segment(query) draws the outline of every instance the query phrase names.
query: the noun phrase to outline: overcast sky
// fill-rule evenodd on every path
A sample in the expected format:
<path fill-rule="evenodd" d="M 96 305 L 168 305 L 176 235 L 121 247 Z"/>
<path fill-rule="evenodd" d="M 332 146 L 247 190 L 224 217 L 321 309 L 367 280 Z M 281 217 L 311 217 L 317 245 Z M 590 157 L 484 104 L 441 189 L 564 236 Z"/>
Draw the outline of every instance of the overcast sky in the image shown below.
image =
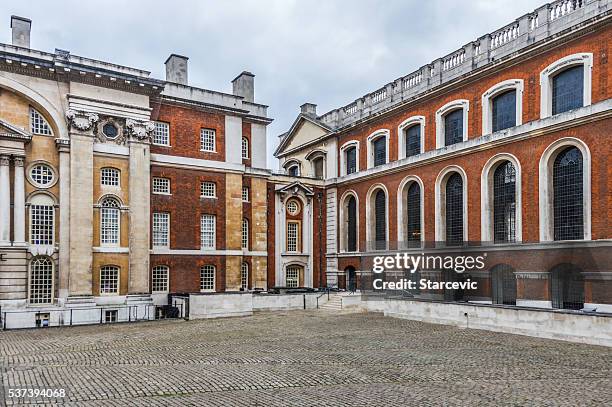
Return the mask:
<path fill-rule="evenodd" d="M 171 52 L 189 56 L 189 80 L 191 85 L 231 93 L 231 80 L 244 69 L 255 73 L 255 102 L 270 105 L 269 115 L 275 119 L 268 131 L 269 166 L 278 168 L 272 153 L 278 141 L 277 136 L 288 129 L 303 102 L 317 103 L 319 114 L 343 105 L 458 48 L 484 34 L 495 30 L 543 4 L 541 0 L 490 1 L 394 0 L 251 0 L 215 1 L 149 0 L 143 1 L 95 0 L 51 1 L 2 0 L 0 42 L 10 43 L 10 15 L 14 14 L 33 19 L 31 48 L 52 52 L 56 48 L 66 49 L 74 54 L 148 70 L 157 78 L 165 78 L 164 61 Z"/>

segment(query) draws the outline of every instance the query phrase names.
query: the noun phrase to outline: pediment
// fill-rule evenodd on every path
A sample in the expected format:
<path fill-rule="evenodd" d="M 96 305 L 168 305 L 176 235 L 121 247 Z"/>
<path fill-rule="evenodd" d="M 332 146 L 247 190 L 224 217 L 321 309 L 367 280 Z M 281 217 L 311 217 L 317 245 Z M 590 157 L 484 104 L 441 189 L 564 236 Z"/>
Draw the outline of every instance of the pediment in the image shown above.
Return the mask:
<path fill-rule="evenodd" d="M 296 181 L 276 191 L 282 194 L 290 194 L 297 195 L 301 191 L 305 196 L 309 197 L 310 196 L 314 196 L 314 191 L 299 181 Z"/>
<path fill-rule="evenodd" d="M 30 133 L 6 121 L 7 120 L 0 119 L 0 138 L 20 140 L 21 141 L 27 141 L 31 140 L 32 136 Z"/>
<path fill-rule="evenodd" d="M 286 151 L 290 151 L 312 142 L 330 133 L 331 129 L 319 121 L 315 118 L 301 114 L 296 119 L 288 132 L 283 135 L 279 145 L 274 154 L 277 157 L 281 155 Z"/>

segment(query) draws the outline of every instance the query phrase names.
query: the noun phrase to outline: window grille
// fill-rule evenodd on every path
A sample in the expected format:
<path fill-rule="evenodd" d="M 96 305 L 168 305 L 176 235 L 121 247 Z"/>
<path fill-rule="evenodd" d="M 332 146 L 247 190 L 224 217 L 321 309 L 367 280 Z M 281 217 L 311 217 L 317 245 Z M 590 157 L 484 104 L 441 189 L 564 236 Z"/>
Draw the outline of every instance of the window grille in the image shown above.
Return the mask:
<path fill-rule="evenodd" d="M 455 173 L 449 177 L 446 186 L 446 200 L 445 204 L 446 228 L 446 245 L 454 245 L 461 244 L 463 240 L 463 181 L 459 173 Z"/>
<path fill-rule="evenodd" d="M 119 242 L 119 226 L 120 214 L 119 205 L 117 201 L 111 198 L 105 198 L 101 205 L 100 215 L 101 225 L 100 229 L 101 231 L 101 243 L 104 245 L 117 245 Z"/>
<path fill-rule="evenodd" d="M 357 221 L 356 200 L 353 196 L 349 196 L 347 205 L 348 213 L 348 225 L 347 229 L 348 235 L 348 241 L 347 250 L 352 252 L 357 250 Z"/>
<path fill-rule="evenodd" d="M 508 128 L 516 126 L 516 90 L 510 90 L 499 95 L 493 98 L 492 103 L 492 128 L 493 132 L 499 131 Z"/>
<path fill-rule="evenodd" d="M 553 77 L 552 82 L 552 113 L 553 115 L 581 107 L 583 106 L 584 72 L 584 65 L 578 65 L 565 70 Z"/>
<path fill-rule="evenodd" d="M 295 288 L 299 287 L 299 277 L 300 267 L 290 266 L 286 268 L 286 286 L 289 288 Z"/>
<path fill-rule="evenodd" d="M 48 123 L 44 117 L 36 110 L 30 106 L 30 121 L 31 131 L 33 134 L 44 135 L 53 135 L 52 131 Z"/>
<path fill-rule="evenodd" d="M 248 263 L 244 262 L 241 265 L 241 287 L 244 291 L 248 290 L 248 285 L 249 275 L 248 277 L 249 271 L 249 267 Z"/>
<path fill-rule="evenodd" d="M 462 142 L 463 140 L 463 109 L 457 109 L 445 115 L 444 120 L 445 146 L 447 146 Z"/>
<path fill-rule="evenodd" d="M 386 249 L 386 197 L 384 191 L 379 189 L 375 196 L 375 247 L 377 250 Z"/>
<path fill-rule="evenodd" d="M 200 280 L 201 278 L 200 287 L 201 291 L 215 291 L 215 275 L 216 270 L 214 266 L 210 265 L 203 265 L 200 270 Z"/>
<path fill-rule="evenodd" d="M 409 157 L 420 154 L 421 146 L 421 126 L 418 124 L 409 127 L 404 131 L 405 135 L 405 147 L 406 157 Z"/>
<path fill-rule="evenodd" d="M 101 185 L 110 186 L 120 186 L 120 170 L 113 168 L 101 168 Z"/>
<path fill-rule="evenodd" d="M 242 201 L 245 202 L 249 202 L 249 187 L 245 186 L 243 186 L 242 189 Z"/>
<path fill-rule="evenodd" d="M 155 122 L 155 126 L 153 134 L 153 139 L 152 137 L 153 144 L 164 146 L 170 146 L 169 133 L 169 124 L 162 122 Z"/>
<path fill-rule="evenodd" d="M 202 197 L 211 198 L 215 198 L 216 196 L 216 184 L 213 182 L 204 181 L 200 183 L 201 187 L 201 195 Z"/>
<path fill-rule="evenodd" d="M 356 172 L 357 170 L 356 151 L 356 147 L 350 147 L 345 150 L 346 160 L 346 175 L 351 174 Z"/>
<path fill-rule="evenodd" d="M 29 297 L 29 304 L 49 304 L 52 302 L 53 294 L 53 267 L 52 260 L 47 257 L 35 257 L 30 264 Z"/>
<path fill-rule="evenodd" d="M 501 243 L 514 242 L 516 237 L 516 171 L 514 166 L 510 161 L 505 161 L 496 168 L 493 175 L 493 220 L 494 242 Z"/>
<path fill-rule="evenodd" d="M 50 205 L 32 204 L 30 207 L 30 242 L 34 245 L 53 245 L 54 239 L 54 206 Z"/>
<path fill-rule="evenodd" d="M 248 159 L 249 157 L 249 140 L 245 137 L 243 137 L 242 140 L 241 151 L 243 160 L 244 159 Z"/>
<path fill-rule="evenodd" d="M 201 129 L 200 137 L 201 147 L 201 151 L 211 152 L 215 152 L 215 130 L 211 129 Z"/>
<path fill-rule="evenodd" d="M 553 196 L 554 240 L 575 240 L 584 238 L 583 213 L 583 158 L 581 153 L 577 147 L 569 147 L 559 153 L 553 164 Z"/>
<path fill-rule="evenodd" d="M 242 231 L 241 242 L 241 246 L 244 250 L 249 248 L 249 223 L 248 219 L 244 218 L 242 222 Z"/>
<path fill-rule="evenodd" d="M 204 249 L 214 249 L 216 246 L 216 217 L 213 215 L 202 215 L 201 220 L 201 247 Z"/>
<path fill-rule="evenodd" d="M 114 266 L 103 266 L 100 271 L 100 294 L 117 294 L 119 285 L 119 268 Z"/>
<path fill-rule="evenodd" d="M 296 222 L 287 222 L 287 252 L 297 252 L 299 247 L 299 235 L 298 237 L 299 229 L 299 224 Z"/>
<path fill-rule="evenodd" d="M 510 266 L 505 264 L 501 264 L 491 268 L 491 278 L 492 300 L 492 304 L 516 305 L 516 277 L 514 273 L 515 270 Z"/>
<path fill-rule="evenodd" d="M 169 267 L 164 265 L 160 265 L 153 267 L 152 272 L 152 292 L 169 292 Z"/>
<path fill-rule="evenodd" d="M 287 211 L 289 214 L 294 216 L 298 214 L 300 209 L 300 207 L 298 203 L 295 199 L 292 199 L 287 202 Z"/>
<path fill-rule="evenodd" d="M 48 187 L 53 183 L 54 179 L 54 175 L 53 171 L 49 165 L 43 164 L 37 164 L 32 166 L 30 170 L 30 177 L 36 186 L 41 187 Z"/>
<path fill-rule="evenodd" d="M 380 137 L 372 142 L 374 154 L 374 166 L 382 165 L 386 163 L 386 137 Z"/>
<path fill-rule="evenodd" d="M 153 193 L 158 194 L 170 194 L 170 179 L 167 178 L 155 177 L 153 179 Z"/>
<path fill-rule="evenodd" d="M 419 246 L 421 239 L 421 201 L 420 197 L 421 193 L 419 184 L 413 181 L 407 191 L 407 237 L 406 235 L 407 242 L 410 247 Z"/>
<path fill-rule="evenodd" d="M 153 214 L 152 229 L 153 227 L 152 239 L 154 247 L 169 247 L 169 221 L 170 213 L 154 212 Z"/>
<path fill-rule="evenodd" d="M 580 270 L 570 264 L 561 264 L 550 271 L 550 280 L 552 307 L 556 309 L 570 309 L 579 310 L 584 308 L 585 295 L 584 294 L 584 279 Z"/>

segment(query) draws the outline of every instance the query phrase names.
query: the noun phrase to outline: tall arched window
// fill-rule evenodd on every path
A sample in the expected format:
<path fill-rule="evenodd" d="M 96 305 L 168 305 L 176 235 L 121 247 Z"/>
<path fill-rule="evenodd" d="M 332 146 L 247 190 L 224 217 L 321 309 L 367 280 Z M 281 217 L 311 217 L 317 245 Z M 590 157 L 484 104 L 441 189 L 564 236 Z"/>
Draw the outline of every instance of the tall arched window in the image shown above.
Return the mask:
<path fill-rule="evenodd" d="M 52 303 L 53 295 L 53 282 L 54 278 L 53 273 L 53 264 L 50 257 L 35 257 L 30 264 L 29 289 L 29 304 L 48 304 Z"/>
<path fill-rule="evenodd" d="M 101 202 L 100 217 L 101 245 L 119 245 L 120 218 L 119 203 L 114 198 L 106 198 Z"/>
<path fill-rule="evenodd" d="M 245 262 L 244 261 L 241 265 L 241 289 L 244 291 L 248 290 L 249 272 L 249 264 Z"/>
<path fill-rule="evenodd" d="M 347 235 L 348 233 L 347 242 L 347 251 L 352 252 L 357 250 L 357 209 L 356 200 L 354 196 L 349 196 L 347 204 Z"/>
<path fill-rule="evenodd" d="M 464 114 L 462 109 L 458 109 L 448 113 L 444 117 L 444 136 L 445 146 L 452 145 L 463 141 L 463 132 L 464 134 L 463 125 L 464 127 L 463 118 Z"/>
<path fill-rule="evenodd" d="M 577 147 L 568 147 L 559 153 L 556 158 L 553 165 L 553 196 L 554 240 L 575 240 L 584 238 L 583 199 L 583 159 L 582 154 Z"/>
<path fill-rule="evenodd" d="M 497 167 L 493 175 L 493 223 L 494 239 L 495 243 L 514 242 L 516 239 L 516 170 L 513 164 L 509 161 L 505 161 Z"/>
<path fill-rule="evenodd" d="M 405 129 L 405 157 L 408 157 L 420 154 L 421 150 L 421 124 L 415 124 Z"/>
<path fill-rule="evenodd" d="M 375 199 L 375 248 L 378 250 L 382 250 L 386 249 L 386 197 L 384 191 L 380 189 L 376 192 Z"/>
<path fill-rule="evenodd" d="M 447 245 L 455 245 L 463 243 L 463 181 L 460 174 L 454 172 L 447 180 L 445 188 L 445 220 L 446 228 L 445 232 L 446 238 L 445 240 Z"/>
<path fill-rule="evenodd" d="M 412 182 L 407 192 L 407 198 L 406 203 L 407 209 L 406 240 L 409 247 L 419 246 L 421 239 L 421 193 L 419 184 L 416 182 Z"/>
<path fill-rule="evenodd" d="M 242 140 L 241 151 L 241 155 L 243 159 L 248 159 L 249 157 L 249 140 L 245 137 L 243 137 Z"/>
<path fill-rule="evenodd" d="M 516 277 L 514 273 L 514 269 L 510 266 L 505 264 L 499 264 L 491 269 L 491 279 L 492 301 L 493 304 L 516 305 Z"/>
<path fill-rule="evenodd" d="M 584 86 L 584 65 L 577 65 L 564 70 L 553 77 L 552 82 L 552 114 L 554 115 L 583 106 Z"/>
<path fill-rule="evenodd" d="M 517 91 L 514 89 L 505 92 L 494 97 L 491 102 L 492 112 L 492 128 L 493 132 L 499 131 L 507 128 L 514 127 L 516 123 Z"/>
<path fill-rule="evenodd" d="M 373 152 L 373 166 L 377 166 L 385 164 L 387 160 L 387 152 L 386 147 L 387 141 L 385 136 L 381 136 L 372 142 Z"/>
<path fill-rule="evenodd" d="M 357 170 L 357 148 L 356 146 L 352 146 L 347 148 L 346 148 L 344 152 L 345 156 L 346 171 L 346 175 L 348 175 L 356 172 Z"/>

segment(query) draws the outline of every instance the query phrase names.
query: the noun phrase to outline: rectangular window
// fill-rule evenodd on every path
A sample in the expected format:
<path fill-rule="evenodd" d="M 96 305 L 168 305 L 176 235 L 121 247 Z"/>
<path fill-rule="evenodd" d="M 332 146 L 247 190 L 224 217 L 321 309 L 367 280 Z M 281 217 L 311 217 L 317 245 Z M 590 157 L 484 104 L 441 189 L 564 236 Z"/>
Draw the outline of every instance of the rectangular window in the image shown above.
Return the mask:
<path fill-rule="evenodd" d="M 291 288 L 295 288 L 299 287 L 299 273 L 300 269 L 297 267 L 293 267 L 291 266 L 286 269 L 286 287 Z"/>
<path fill-rule="evenodd" d="M 242 226 L 241 247 L 244 249 L 248 249 L 249 237 L 249 224 L 248 219 L 243 219 Z"/>
<path fill-rule="evenodd" d="M 213 182 L 212 182 L 205 181 L 201 182 L 201 197 L 210 198 L 215 198 L 216 196 L 216 184 Z"/>
<path fill-rule="evenodd" d="M 120 186 L 120 171 L 114 168 L 101 168 L 101 185 L 110 186 Z"/>
<path fill-rule="evenodd" d="M 346 175 L 351 174 L 356 172 L 357 170 L 356 149 L 356 147 L 353 147 L 346 149 Z"/>
<path fill-rule="evenodd" d="M 248 263 L 244 262 L 241 265 L 241 289 L 244 291 L 248 290 L 248 271 L 249 267 Z"/>
<path fill-rule="evenodd" d="M 577 108 L 582 107 L 584 103 L 584 65 L 578 65 L 565 70 L 553 77 L 552 82 L 552 114 L 554 115 Z"/>
<path fill-rule="evenodd" d="M 516 90 L 511 90 L 495 97 L 492 101 L 492 131 L 495 132 L 508 128 L 516 126 Z"/>
<path fill-rule="evenodd" d="M 155 127 L 152 140 L 154 145 L 168 146 L 170 145 L 169 132 L 169 124 L 162 122 L 155 122 Z"/>
<path fill-rule="evenodd" d="M 100 294 L 117 294 L 119 286 L 119 268 L 112 266 L 105 266 L 100 269 Z"/>
<path fill-rule="evenodd" d="M 118 311 L 116 310 L 106 310 L 105 313 L 105 317 L 104 322 L 107 323 L 113 323 L 117 322 L 118 315 Z"/>
<path fill-rule="evenodd" d="M 386 163 L 386 137 L 381 137 L 374 141 L 373 140 L 374 158 L 374 166 L 382 165 Z"/>
<path fill-rule="evenodd" d="M 53 245 L 54 213 L 54 207 L 51 205 L 31 205 L 30 209 L 31 217 L 31 224 L 30 243 L 37 245 Z"/>
<path fill-rule="evenodd" d="M 169 247 L 169 213 L 155 212 L 153 215 L 153 247 Z"/>
<path fill-rule="evenodd" d="M 101 223 L 101 244 L 106 245 L 119 245 L 119 240 L 120 226 L 119 228 L 120 213 L 119 209 L 115 207 L 103 207 L 100 209 Z"/>
<path fill-rule="evenodd" d="M 213 215 L 202 215 L 201 220 L 201 245 L 202 249 L 215 249 L 216 245 L 216 217 Z"/>
<path fill-rule="evenodd" d="M 242 189 L 242 201 L 245 202 L 249 202 L 249 187 L 243 186 Z"/>
<path fill-rule="evenodd" d="M 417 124 L 407 128 L 405 131 L 405 143 L 406 157 L 414 156 L 420 154 L 421 144 L 421 126 Z"/>
<path fill-rule="evenodd" d="M 154 266 L 152 272 L 152 292 L 168 292 L 169 282 L 169 270 L 168 266 Z"/>
<path fill-rule="evenodd" d="M 211 265 L 206 265 L 200 268 L 200 272 L 201 282 L 200 287 L 201 291 L 215 291 L 215 267 Z"/>
<path fill-rule="evenodd" d="M 298 252 L 299 248 L 299 222 L 287 222 L 287 252 Z"/>
<path fill-rule="evenodd" d="M 201 151 L 211 152 L 215 152 L 215 130 L 211 129 L 201 129 L 200 137 L 201 147 Z"/>
<path fill-rule="evenodd" d="M 463 109 L 458 109 L 447 114 L 444 119 L 445 146 L 456 144 L 463 141 Z"/>
<path fill-rule="evenodd" d="M 154 194 L 164 194 L 169 195 L 171 194 L 170 189 L 170 179 L 167 178 L 155 177 L 153 179 L 153 185 L 152 190 Z"/>

